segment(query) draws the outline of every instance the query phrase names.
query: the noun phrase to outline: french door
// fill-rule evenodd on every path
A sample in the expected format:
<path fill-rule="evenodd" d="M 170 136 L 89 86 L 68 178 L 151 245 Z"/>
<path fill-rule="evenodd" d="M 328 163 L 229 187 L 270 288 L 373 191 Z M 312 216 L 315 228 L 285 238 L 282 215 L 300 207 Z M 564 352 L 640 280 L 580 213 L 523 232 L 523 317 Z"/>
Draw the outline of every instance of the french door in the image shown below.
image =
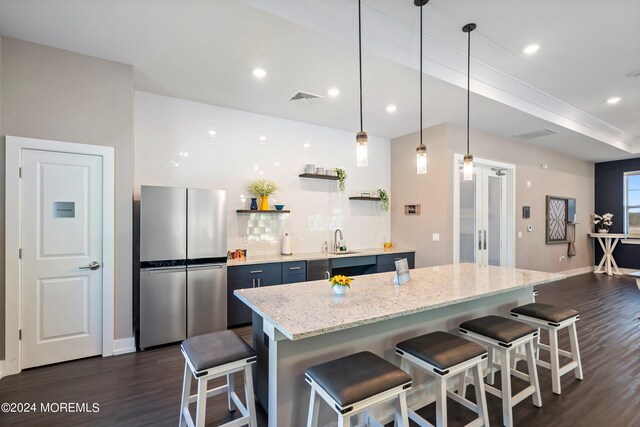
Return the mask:
<path fill-rule="evenodd" d="M 457 208 L 457 225 L 456 248 L 457 262 L 470 262 L 484 265 L 505 266 L 512 266 L 513 251 L 512 226 L 514 218 L 509 208 L 512 196 L 509 191 L 513 184 L 514 172 L 512 168 L 476 162 L 474 169 L 473 180 L 464 181 L 462 177 L 462 170 L 456 166 L 458 193 Z"/>

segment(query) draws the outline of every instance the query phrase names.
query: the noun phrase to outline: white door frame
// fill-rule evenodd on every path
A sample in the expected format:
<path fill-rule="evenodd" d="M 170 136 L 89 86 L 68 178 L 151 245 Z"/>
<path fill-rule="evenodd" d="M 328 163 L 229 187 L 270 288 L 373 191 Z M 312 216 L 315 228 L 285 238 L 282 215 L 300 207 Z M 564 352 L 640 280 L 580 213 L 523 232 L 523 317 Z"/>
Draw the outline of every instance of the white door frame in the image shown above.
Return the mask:
<path fill-rule="evenodd" d="M 27 149 L 56 152 L 102 156 L 103 162 L 103 261 L 102 328 L 102 356 L 112 356 L 114 343 L 114 290 L 115 258 L 114 247 L 115 241 L 114 198 L 114 147 L 91 145 L 12 136 L 6 136 L 5 189 L 5 266 L 5 376 L 21 372 L 21 345 L 18 332 L 21 328 L 21 306 L 20 302 L 21 286 L 19 249 L 21 248 L 21 208 L 19 167 L 21 163 L 22 150 Z"/>
<path fill-rule="evenodd" d="M 474 157 L 474 163 L 479 163 L 485 165 L 507 169 L 513 178 L 507 181 L 507 228 L 507 246 L 506 267 L 515 268 L 515 261 L 516 203 L 516 165 L 480 158 Z M 463 154 L 454 154 L 453 159 L 453 237 L 453 262 L 457 263 L 459 259 L 459 243 L 460 197 L 459 191 L 460 175 L 459 166 L 463 160 Z"/>

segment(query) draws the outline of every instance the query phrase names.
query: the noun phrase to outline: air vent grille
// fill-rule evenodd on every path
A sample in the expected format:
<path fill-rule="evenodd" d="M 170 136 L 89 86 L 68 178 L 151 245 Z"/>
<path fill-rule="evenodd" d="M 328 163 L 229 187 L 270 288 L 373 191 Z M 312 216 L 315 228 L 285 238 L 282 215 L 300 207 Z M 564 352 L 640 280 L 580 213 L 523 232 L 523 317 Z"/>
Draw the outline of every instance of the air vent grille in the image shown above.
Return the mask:
<path fill-rule="evenodd" d="M 290 101 L 298 102 L 302 102 L 304 104 L 308 105 L 312 105 L 316 103 L 323 98 L 322 96 L 302 91 L 298 91 L 294 96 L 290 98 Z"/>
<path fill-rule="evenodd" d="M 514 137 L 522 140 L 529 140 L 533 139 L 547 136 L 555 134 L 557 134 L 557 132 L 550 129 L 542 129 L 544 130 L 540 130 L 532 132 L 516 135 L 515 134 Z"/>

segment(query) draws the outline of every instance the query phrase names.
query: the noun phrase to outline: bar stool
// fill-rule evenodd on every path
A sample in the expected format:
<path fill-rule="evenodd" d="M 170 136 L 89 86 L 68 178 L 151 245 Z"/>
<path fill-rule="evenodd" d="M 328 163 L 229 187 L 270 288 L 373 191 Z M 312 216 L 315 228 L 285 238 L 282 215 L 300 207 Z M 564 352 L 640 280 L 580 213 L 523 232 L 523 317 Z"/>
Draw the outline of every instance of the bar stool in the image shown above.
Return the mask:
<path fill-rule="evenodd" d="M 361 352 L 314 366 L 306 370 L 305 379 L 311 386 L 310 400 L 307 427 L 317 427 L 319 409 L 318 394 L 338 414 L 338 427 L 349 427 L 352 416 L 364 413 L 366 424 L 381 425 L 378 421 L 371 417 L 368 411 L 374 405 L 393 399 L 398 398 L 399 402 L 399 414 L 396 410 L 395 418 L 396 426 L 400 420 L 402 427 L 409 427 L 406 400 L 406 391 L 411 388 L 411 377 L 406 373 L 391 363 L 369 352 Z"/>
<path fill-rule="evenodd" d="M 220 426 L 237 426 L 248 425 L 252 427 L 257 427 L 252 375 L 252 366 L 256 361 L 256 352 L 233 331 L 228 330 L 191 337 L 181 343 L 181 350 L 185 358 L 185 364 L 179 426 L 194 426 L 188 407 L 190 403 L 197 402 L 196 419 L 195 426 L 201 427 L 205 425 L 206 408 L 206 398 L 226 392 L 229 411 L 240 410 L 242 417 Z M 234 373 L 244 371 L 244 382 L 246 406 L 244 406 L 235 392 Z M 208 381 L 223 376 L 227 377 L 227 384 L 210 390 L 207 386 Z M 192 376 L 198 380 L 198 389 L 197 394 L 190 396 L 190 392 Z"/>
<path fill-rule="evenodd" d="M 488 347 L 489 353 L 488 362 L 489 372 L 486 391 L 502 399 L 503 422 L 504 426 L 509 427 L 513 426 L 513 419 L 512 408 L 529 396 L 532 396 L 534 406 L 538 407 L 542 406 L 540 390 L 535 360 L 533 343 L 538 334 L 537 329 L 525 323 L 494 315 L 482 317 L 463 322 L 459 327 L 461 333 L 471 340 L 484 345 Z M 528 368 L 528 375 L 517 370 L 510 361 L 518 346 L 525 345 Z M 492 386 L 495 351 L 500 353 L 501 382 L 501 391 Z M 513 397 L 511 389 L 511 375 L 529 382 L 529 386 Z"/>
<path fill-rule="evenodd" d="M 488 415 L 483 376 L 480 371 L 483 360 L 487 358 L 487 352 L 484 347 L 455 335 L 438 331 L 400 342 L 396 346 L 396 353 L 401 356 L 401 367 L 406 371 L 413 365 L 435 377 L 436 399 L 436 427 L 447 427 L 447 396 L 478 414 L 478 418 L 466 426 L 489 426 Z M 475 388 L 476 400 L 475 404 L 465 398 L 466 372 L 471 369 Z M 409 410 L 409 418 L 422 426 L 434 426 L 413 411 Z M 447 390 L 447 381 L 453 377 L 459 377 L 458 394 Z"/>
<path fill-rule="evenodd" d="M 536 363 L 540 366 L 551 370 L 552 382 L 552 389 L 555 394 L 561 395 L 561 377 L 573 370 L 577 379 L 582 380 L 583 374 L 579 350 L 576 327 L 576 323 L 580 316 L 576 310 L 539 303 L 532 303 L 517 307 L 511 310 L 511 316 L 534 327 L 546 329 L 549 334 L 549 345 L 540 343 L 540 337 L 538 333 L 537 348 L 549 351 L 551 364 L 536 357 Z M 558 343 L 558 331 L 568 328 L 570 340 L 571 352 L 560 349 Z M 564 366 L 560 366 L 559 359 L 560 355 L 573 359 Z"/>

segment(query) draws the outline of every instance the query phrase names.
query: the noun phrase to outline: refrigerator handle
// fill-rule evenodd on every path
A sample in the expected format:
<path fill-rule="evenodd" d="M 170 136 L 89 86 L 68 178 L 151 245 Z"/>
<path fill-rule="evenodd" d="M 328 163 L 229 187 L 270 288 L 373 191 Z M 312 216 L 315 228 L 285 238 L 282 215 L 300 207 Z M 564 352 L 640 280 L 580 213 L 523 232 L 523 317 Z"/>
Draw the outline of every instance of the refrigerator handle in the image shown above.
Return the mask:
<path fill-rule="evenodd" d="M 211 264 L 199 265 L 195 265 L 187 266 L 188 270 L 202 270 L 217 269 L 221 269 L 227 264 Z"/>
<path fill-rule="evenodd" d="M 158 267 L 152 268 L 140 269 L 140 272 L 143 272 L 149 274 L 159 274 L 168 272 L 181 271 L 186 271 L 186 267 L 184 266 L 172 266 L 170 267 Z"/>

